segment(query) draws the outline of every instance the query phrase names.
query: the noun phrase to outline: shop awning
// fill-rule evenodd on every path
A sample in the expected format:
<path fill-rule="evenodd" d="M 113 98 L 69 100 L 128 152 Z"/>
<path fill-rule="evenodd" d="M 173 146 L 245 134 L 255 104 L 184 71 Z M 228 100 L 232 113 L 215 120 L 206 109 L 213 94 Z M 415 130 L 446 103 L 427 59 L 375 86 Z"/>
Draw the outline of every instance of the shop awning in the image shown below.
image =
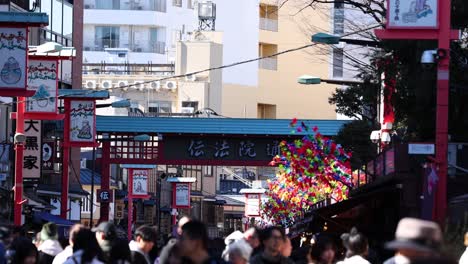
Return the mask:
<path fill-rule="evenodd" d="M 347 211 L 379 195 L 381 195 L 399 190 L 399 186 L 395 184 L 393 185 L 387 186 L 374 189 L 364 193 L 359 194 L 348 199 L 340 202 L 329 205 L 328 206 L 313 210 L 311 214 L 316 214 L 320 216 L 324 216 L 328 217 L 336 215 Z"/>
<path fill-rule="evenodd" d="M 71 226 L 75 223 L 68 220 L 62 218 L 56 215 L 53 215 L 47 212 L 36 212 L 34 216 L 34 220 L 37 222 L 52 222 L 60 226 Z"/>

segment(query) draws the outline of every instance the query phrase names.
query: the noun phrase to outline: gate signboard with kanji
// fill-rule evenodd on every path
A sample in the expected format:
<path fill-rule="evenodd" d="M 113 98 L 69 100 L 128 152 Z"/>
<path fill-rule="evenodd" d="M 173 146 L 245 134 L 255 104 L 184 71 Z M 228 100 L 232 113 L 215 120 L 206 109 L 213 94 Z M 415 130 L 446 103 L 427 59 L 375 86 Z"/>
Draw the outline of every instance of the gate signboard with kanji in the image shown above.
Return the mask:
<path fill-rule="evenodd" d="M 164 136 L 164 150 L 159 161 L 160 163 L 177 164 L 185 163 L 214 165 L 219 163 L 228 164 L 233 164 L 238 163 L 242 165 L 266 165 L 277 155 L 279 155 L 279 145 L 282 140 L 281 138 L 267 137 L 236 137 L 208 136 Z"/>

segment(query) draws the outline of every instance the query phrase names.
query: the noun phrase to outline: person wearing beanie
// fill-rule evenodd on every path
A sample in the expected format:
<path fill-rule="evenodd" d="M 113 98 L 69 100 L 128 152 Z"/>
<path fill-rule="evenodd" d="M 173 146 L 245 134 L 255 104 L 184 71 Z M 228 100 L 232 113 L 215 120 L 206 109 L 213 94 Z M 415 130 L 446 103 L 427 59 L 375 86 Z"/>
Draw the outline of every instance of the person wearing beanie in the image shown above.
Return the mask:
<path fill-rule="evenodd" d="M 38 249 L 38 264 L 52 264 L 53 261 L 56 255 L 63 251 L 63 249 L 58 241 L 58 234 L 57 225 L 53 223 L 49 222 L 49 223 L 44 224 L 40 233 L 40 237 L 41 243 Z"/>

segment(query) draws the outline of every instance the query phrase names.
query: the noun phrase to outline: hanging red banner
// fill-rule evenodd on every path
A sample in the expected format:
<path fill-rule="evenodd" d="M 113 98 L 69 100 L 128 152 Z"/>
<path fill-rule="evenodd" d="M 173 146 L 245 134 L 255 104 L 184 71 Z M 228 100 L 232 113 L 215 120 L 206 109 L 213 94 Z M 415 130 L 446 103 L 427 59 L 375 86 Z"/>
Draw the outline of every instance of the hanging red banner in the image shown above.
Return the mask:
<path fill-rule="evenodd" d="M 383 115 L 382 124 L 392 123 L 393 125 L 395 118 L 395 116 L 393 104 L 393 95 L 395 92 L 396 81 L 395 77 L 386 75 L 384 75 L 383 84 Z"/>

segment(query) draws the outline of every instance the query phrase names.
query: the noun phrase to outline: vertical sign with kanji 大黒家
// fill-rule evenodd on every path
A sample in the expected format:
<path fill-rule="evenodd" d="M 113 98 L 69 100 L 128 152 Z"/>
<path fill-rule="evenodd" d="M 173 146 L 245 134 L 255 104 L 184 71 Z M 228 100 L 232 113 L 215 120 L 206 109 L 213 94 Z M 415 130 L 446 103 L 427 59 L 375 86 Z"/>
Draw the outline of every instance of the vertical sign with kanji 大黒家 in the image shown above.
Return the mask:
<path fill-rule="evenodd" d="M 57 75 L 57 60 L 42 60 L 30 59 L 28 62 L 28 72 L 27 76 L 28 86 L 28 90 L 32 90 L 36 92 L 32 97 L 28 98 L 26 104 L 26 112 L 39 113 L 57 113 L 57 87 L 58 82 Z"/>
<path fill-rule="evenodd" d="M 41 174 L 41 121 L 35 120 L 24 120 L 25 135 L 26 139 L 24 145 L 23 168 L 23 177 L 26 179 L 39 179 Z"/>
<path fill-rule="evenodd" d="M 84 143 L 84 145 L 95 142 L 95 100 L 71 100 L 70 105 L 70 143 Z"/>
<path fill-rule="evenodd" d="M 7 90 L 26 91 L 26 76 L 27 54 L 27 28 L 4 27 L 0 29 L 0 68 L 1 66 L 0 75 L 0 90 L 4 91 Z"/>

